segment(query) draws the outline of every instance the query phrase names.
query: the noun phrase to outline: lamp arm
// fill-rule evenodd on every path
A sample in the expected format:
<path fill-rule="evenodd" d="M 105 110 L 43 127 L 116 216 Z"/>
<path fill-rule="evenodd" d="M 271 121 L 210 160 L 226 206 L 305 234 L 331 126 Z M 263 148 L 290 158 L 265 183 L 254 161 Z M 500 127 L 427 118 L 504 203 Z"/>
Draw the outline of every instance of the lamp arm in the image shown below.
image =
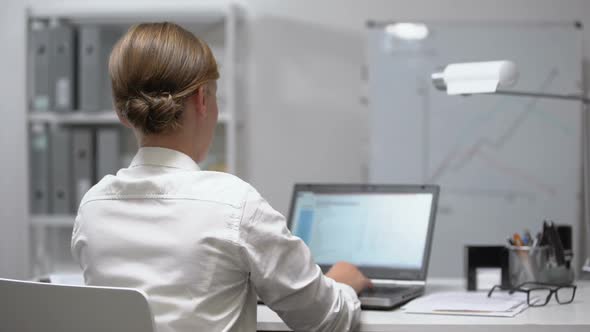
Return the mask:
<path fill-rule="evenodd" d="M 569 95 L 561 94 L 545 93 L 527 92 L 519 91 L 497 90 L 494 94 L 515 96 L 526 97 L 533 97 L 551 99 L 571 100 L 575 101 L 579 101 L 586 105 L 590 104 L 590 98 L 580 95 Z"/>

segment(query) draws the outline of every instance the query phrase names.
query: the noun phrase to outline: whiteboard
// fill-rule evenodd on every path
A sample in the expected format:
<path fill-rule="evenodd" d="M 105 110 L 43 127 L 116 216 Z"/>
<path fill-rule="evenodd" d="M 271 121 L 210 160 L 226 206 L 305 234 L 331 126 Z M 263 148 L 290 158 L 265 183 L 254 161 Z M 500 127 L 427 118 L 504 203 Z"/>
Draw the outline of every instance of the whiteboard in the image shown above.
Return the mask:
<path fill-rule="evenodd" d="M 450 63 L 495 60 L 513 60 L 521 73 L 515 90 L 572 94 L 581 92 L 582 72 L 581 30 L 572 23 L 550 23 L 478 22 L 444 23 L 428 23 L 429 36 L 421 41 L 405 41 L 388 34 L 382 26 L 368 28 L 368 93 L 370 114 L 369 181 L 375 183 L 425 183 L 442 185 L 430 265 L 429 276 L 460 276 L 464 274 L 463 258 L 465 245 L 503 245 L 511 234 L 528 229 L 536 234 L 545 218 L 561 224 L 571 224 L 574 228 L 574 242 L 581 216 L 582 162 L 582 110 L 579 102 L 491 95 L 448 96 L 432 86 L 430 75 Z"/>

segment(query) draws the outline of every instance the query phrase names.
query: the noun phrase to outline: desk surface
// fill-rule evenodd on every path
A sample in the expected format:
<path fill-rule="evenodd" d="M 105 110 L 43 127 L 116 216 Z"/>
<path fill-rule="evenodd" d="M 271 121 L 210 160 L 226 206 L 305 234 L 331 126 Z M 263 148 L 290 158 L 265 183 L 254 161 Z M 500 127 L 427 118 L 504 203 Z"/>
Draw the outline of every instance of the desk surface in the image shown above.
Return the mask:
<path fill-rule="evenodd" d="M 557 304 L 554 298 L 544 307 L 527 309 L 513 318 L 497 317 L 456 316 L 407 314 L 399 310 L 387 311 L 362 311 L 361 316 L 361 322 L 359 331 L 374 332 L 385 331 L 389 332 L 402 331 L 414 332 L 421 331 L 512 331 L 525 332 L 562 331 L 590 331 L 590 281 L 577 281 L 578 288 L 575 300 L 572 304 L 564 305 Z M 278 316 L 266 306 L 258 305 L 257 331 L 290 331 Z M 465 290 L 464 282 L 459 279 L 435 279 L 429 280 L 425 294 L 431 294 L 435 292 Z"/>

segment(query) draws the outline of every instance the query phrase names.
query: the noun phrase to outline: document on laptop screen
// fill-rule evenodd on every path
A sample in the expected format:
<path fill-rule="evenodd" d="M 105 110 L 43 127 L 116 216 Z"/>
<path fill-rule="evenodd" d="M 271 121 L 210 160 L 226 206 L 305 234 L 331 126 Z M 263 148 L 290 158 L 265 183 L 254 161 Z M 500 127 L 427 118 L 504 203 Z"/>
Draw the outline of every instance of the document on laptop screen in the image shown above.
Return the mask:
<path fill-rule="evenodd" d="M 356 265 L 368 267 L 384 267 L 402 269 L 421 269 L 432 205 L 433 195 L 429 193 L 393 193 L 321 194 L 310 192 L 297 192 L 291 230 L 309 246 L 316 263 L 330 265 L 340 261 L 346 261 Z"/>

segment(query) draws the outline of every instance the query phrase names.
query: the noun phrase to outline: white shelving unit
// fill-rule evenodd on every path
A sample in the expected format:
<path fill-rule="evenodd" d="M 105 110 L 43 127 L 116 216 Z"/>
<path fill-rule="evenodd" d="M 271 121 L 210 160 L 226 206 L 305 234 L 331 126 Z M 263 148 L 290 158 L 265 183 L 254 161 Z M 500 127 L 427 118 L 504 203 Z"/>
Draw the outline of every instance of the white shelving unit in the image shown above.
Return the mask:
<path fill-rule="evenodd" d="M 218 83 L 221 92 L 218 123 L 223 129 L 218 131 L 223 135 L 223 159 L 229 173 L 236 173 L 238 117 L 236 113 L 236 92 L 237 82 L 236 48 L 239 8 L 236 4 L 213 2 L 209 3 L 195 2 L 191 3 L 170 1 L 135 3 L 92 2 L 73 1 L 53 4 L 37 4 L 27 9 L 28 22 L 39 20 L 51 22 L 66 22 L 76 25 L 92 24 L 107 25 L 129 25 L 140 22 L 159 21 L 171 21 L 179 24 L 200 36 L 200 31 L 208 32 L 212 30 L 224 32 L 214 32 L 218 38 L 223 40 L 222 44 L 211 45 L 219 63 L 222 77 Z M 114 110 L 105 110 L 100 112 L 86 112 L 76 111 L 67 113 L 50 111 L 44 112 L 28 112 L 28 124 L 44 124 L 62 126 L 112 126 L 119 125 L 119 121 Z M 47 237 L 64 231 L 51 231 L 55 229 L 66 230 L 73 225 L 75 215 L 63 214 L 35 215 L 31 214 L 29 219 L 33 236 L 33 245 L 44 245 L 56 240 Z M 42 260 L 59 260 L 59 257 L 50 257 L 42 250 L 35 248 L 32 259 L 31 271 L 35 271 L 34 264 Z M 53 266 L 63 270 L 63 262 L 56 261 L 52 262 L 40 262 L 45 266 Z M 61 272 L 59 271 L 43 271 L 42 273 Z M 70 270 L 66 263 L 66 270 Z"/>

